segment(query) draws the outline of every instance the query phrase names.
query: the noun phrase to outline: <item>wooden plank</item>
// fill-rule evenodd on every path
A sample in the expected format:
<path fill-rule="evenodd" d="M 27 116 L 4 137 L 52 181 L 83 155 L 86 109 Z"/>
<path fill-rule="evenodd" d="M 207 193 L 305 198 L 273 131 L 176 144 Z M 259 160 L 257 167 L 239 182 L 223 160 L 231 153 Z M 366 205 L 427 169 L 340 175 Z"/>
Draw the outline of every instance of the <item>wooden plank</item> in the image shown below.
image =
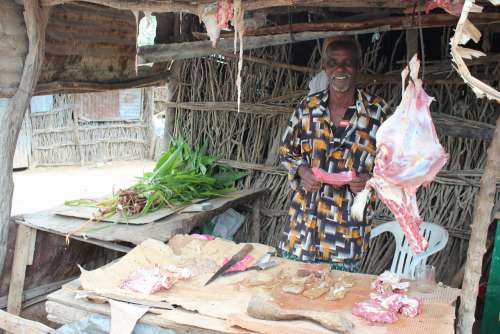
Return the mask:
<path fill-rule="evenodd" d="M 157 86 L 161 86 L 166 84 L 170 78 L 170 71 L 145 76 L 124 81 L 107 83 L 93 82 L 68 81 L 41 82 L 36 86 L 35 95 L 43 95 L 59 93 L 71 94 L 76 93 L 87 93 L 100 92 L 112 90 L 118 90 L 132 88 L 136 88 Z"/>
<path fill-rule="evenodd" d="M 37 334 L 41 334 L 54 333 L 55 330 L 41 323 L 21 318 L 21 317 L 10 314 L 4 311 L 0 310 L 0 328 L 16 334 L 22 333 Z"/>
<path fill-rule="evenodd" d="M 173 60 L 194 58 L 206 56 L 223 52 L 228 52 L 234 49 L 234 38 L 226 38 L 218 41 L 217 48 L 213 49 L 211 41 L 203 41 L 167 44 L 160 44 L 152 46 L 145 46 L 138 49 L 139 64 L 162 62 Z M 267 36 L 251 36 L 245 37 L 243 45 L 244 50 L 280 45 L 291 43 L 344 35 L 352 35 L 388 31 L 390 26 L 383 25 L 383 26 L 366 29 L 346 31 L 320 31 L 293 33 L 279 34 Z"/>
<path fill-rule="evenodd" d="M 47 284 L 27 290 L 23 291 L 23 304 L 28 301 L 28 302 L 38 297 L 45 295 L 54 291 L 58 289 L 63 285 L 71 281 L 75 280 L 75 277 L 52 283 Z M 7 305 L 8 297 L 4 296 L 0 298 L 0 309 L 4 309 Z"/>
<path fill-rule="evenodd" d="M 27 253 L 27 265 L 32 265 L 33 263 L 35 250 L 36 244 L 36 238 L 37 234 L 36 229 L 31 229 L 30 238 L 27 243 L 27 244 L 23 246 L 28 248 Z"/>
<path fill-rule="evenodd" d="M 128 242 L 136 245 L 150 238 L 166 242 L 173 236 L 177 234 L 185 234 L 190 232 L 193 228 L 232 207 L 250 202 L 260 197 L 268 191 L 265 189 L 258 189 L 254 190 L 244 190 L 231 193 L 224 197 L 215 198 L 210 200 L 214 209 L 202 212 L 180 213 L 173 215 L 150 224 L 138 225 L 130 225 L 101 222 L 93 223 L 82 229 L 85 220 L 55 215 L 50 211 L 47 211 L 26 215 L 22 218 L 15 219 L 17 223 L 35 228 L 41 230 L 61 235 L 73 234 L 75 237 L 79 237 L 96 241 L 113 242 Z"/>
<path fill-rule="evenodd" d="M 204 333 L 208 334 L 217 333 L 249 333 L 248 331 L 229 328 L 223 319 L 218 319 L 213 317 L 205 316 L 192 312 L 186 311 L 181 308 L 175 310 L 167 311 L 151 310 L 157 314 L 148 313 L 142 317 L 138 322 L 159 327 L 173 329 L 177 331 L 189 333 Z M 84 311 L 87 315 L 92 313 L 110 316 L 110 307 L 106 304 L 97 304 L 80 299 L 76 299 L 75 293 L 66 289 L 62 289 L 48 296 L 48 301 L 46 305 L 49 319 L 53 319 L 61 323 L 67 323 L 81 319 Z"/>
<path fill-rule="evenodd" d="M 36 230 L 23 225 L 18 225 L 16 241 L 14 253 L 14 258 L 12 267 L 12 271 L 9 289 L 7 309 L 10 314 L 19 315 L 21 310 L 24 285 L 27 263 L 32 254 L 29 254 L 31 247 L 26 247 L 32 239 L 32 234 L 36 234 Z"/>
<path fill-rule="evenodd" d="M 296 23 L 267 27 L 257 28 L 259 29 L 245 31 L 245 38 L 252 36 L 257 36 L 272 35 L 284 33 L 290 33 L 320 31 L 344 31 L 364 29 L 387 25 L 389 25 L 391 30 L 406 30 L 418 32 L 419 25 L 415 21 L 414 16 L 390 16 L 353 22 L 347 18 L 343 21 L 337 20 L 329 22 L 311 23 Z M 457 25 L 458 17 L 447 14 L 430 14 L 421 16 L 421 28 L 432 28 Z M 479 13 L 481 14 L 469 15 L 475 25 L 497 23 L 500 19 L 500 13 Z M 234 33 L 222 33 L 220 38 L 229 38 L 234 37 Z M 199 38 L 208 39 L 207 35 L 202 33 L 198 33 L 194 35 Z"/>
<path fill-rule="evenodd" d="M 103 218 L 99 221 L 106 222 L 119 223 L 137 225 L 148 224 L 167 217 L 183 209 L 185 207 L 180 207 L 178 208 L 164 208 L 141 216 L 128 218 L 124 217 L 120 214 L 116 214 L 110 217 Z M 94 219 L 97 209 L 96 207 L 80 206 L 61 206 L 52 211 L 53 213 L 58 215 L 85 219 L 87 220 Z"/>

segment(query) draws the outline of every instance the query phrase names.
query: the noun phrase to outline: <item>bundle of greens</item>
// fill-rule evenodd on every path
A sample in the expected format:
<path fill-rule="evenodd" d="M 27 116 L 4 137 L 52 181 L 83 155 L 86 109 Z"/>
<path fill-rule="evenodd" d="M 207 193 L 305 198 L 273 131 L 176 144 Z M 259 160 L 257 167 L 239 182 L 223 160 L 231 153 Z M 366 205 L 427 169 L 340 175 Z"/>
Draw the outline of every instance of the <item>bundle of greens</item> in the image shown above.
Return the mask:
<path fill-rule="evenodd" d="M 119 213 L 125 217 L 149 213 L 165 207 L 170 207 L 174 208 L 188 204 L 197 199 L 207 199 L 223 195 L 234 190 L 234 182 L 248 174 L 216 162 L 219 158 L 207 154 L 207 146 L 203 145 L 192 149 L 183 138 L 177 138 L 172 140 L 168 150 L 160 157 L 152 172 L 144 173 L 143 177 L 138 177 L 136 183 L 127 189 L 119 191 L 111 197 L 102 201 L 84 200 L 66 201 L 65 205 L 75 205 L 94 206 L 99 208 L 95 218 L 98 220 Z"/>

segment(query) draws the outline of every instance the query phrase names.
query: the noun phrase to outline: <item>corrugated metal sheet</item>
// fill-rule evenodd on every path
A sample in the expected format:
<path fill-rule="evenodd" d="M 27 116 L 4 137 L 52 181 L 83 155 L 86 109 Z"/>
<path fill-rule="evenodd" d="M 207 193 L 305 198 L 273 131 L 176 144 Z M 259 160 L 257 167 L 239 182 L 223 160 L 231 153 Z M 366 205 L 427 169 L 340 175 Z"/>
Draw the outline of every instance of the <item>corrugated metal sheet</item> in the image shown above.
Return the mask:
<path fill-rule="evenodd" d="M 106 7 L 86 4 L 67 4 L 56 6 L 51 14 L 46 34 L 46 57 L 40 78 L 40 82 L 61 81 L 79 81 L 88 82 L 121 81 L 135 77 L 136 33 L 136 24 L 134 15 L 129 11 L 122 11 Z"/>
<path fill-rule="evenodd" d="M 138 120 L 141 118 L 142 106 L 142 89 L 127 89 L 129 90 L 112 91 L 100 93 L 84 94 L 79 94 L 75 96 L 75 104 L 78 109 L 79 117 L 89 120 L 101 121 L 112 120 Z"/>
<path fill-rule="evenodd" d="M 27 40 L 22 11 L 22 7 L 18 5 L 12 0 L 2 0 L 0 3 L 0 53 L 0 97 L 11 96 L 19 84 L 22 72 L 25 55 L 27 51 Z"/>

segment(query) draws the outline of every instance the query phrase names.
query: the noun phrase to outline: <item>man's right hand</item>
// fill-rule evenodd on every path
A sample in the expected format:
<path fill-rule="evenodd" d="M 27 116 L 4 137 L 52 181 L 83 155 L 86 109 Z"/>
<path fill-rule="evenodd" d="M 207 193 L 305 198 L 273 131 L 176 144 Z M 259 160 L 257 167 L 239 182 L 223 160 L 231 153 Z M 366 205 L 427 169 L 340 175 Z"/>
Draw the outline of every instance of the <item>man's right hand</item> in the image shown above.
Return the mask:
<path fill-rule="evenodd" d="M 298 174 L 302 180 L 303 185 L 305 190 L 309 192 L 318 192 L 321 186 L 321 182 L 318 178 L 313 175 L 312 170 L 311 168 L 304 166 L 300 166 L 298 170 Z"/>

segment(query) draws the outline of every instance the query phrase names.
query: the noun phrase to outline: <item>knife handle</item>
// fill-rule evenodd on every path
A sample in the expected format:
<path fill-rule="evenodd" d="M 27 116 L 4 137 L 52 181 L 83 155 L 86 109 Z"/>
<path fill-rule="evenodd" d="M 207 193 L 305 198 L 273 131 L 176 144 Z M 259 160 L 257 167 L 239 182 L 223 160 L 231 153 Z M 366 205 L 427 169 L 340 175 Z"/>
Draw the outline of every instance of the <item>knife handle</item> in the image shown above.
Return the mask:
<path fill-rule="evenodd" d="M 232 257 L 230 261 L 236 263 L 240 261 L 253 250 L 253 245 L 251 244 L 246 244 L 245 246 Z"/>

